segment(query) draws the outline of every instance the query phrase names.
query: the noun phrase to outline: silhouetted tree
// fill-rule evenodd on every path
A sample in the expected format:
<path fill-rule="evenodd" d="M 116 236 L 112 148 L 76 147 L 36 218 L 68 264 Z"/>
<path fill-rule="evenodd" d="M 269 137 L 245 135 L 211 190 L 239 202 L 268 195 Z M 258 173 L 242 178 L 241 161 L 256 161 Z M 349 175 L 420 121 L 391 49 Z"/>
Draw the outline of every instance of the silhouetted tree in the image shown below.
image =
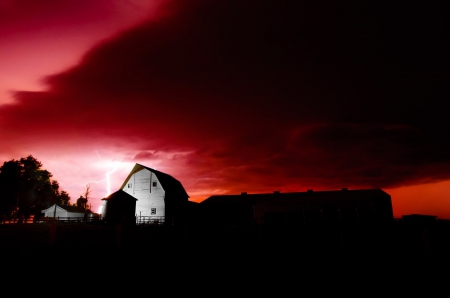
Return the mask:
<path fill-rule="evenodd" d="M 5 162 L 0 169 L 0 214 L 10 216 L 16 209 L 20 195 L 22 176 L 22 167 L 19 160 L 12 160 L 11 161 Z"/>
<path fill-rule="evenodd" d="M 46 208 L 55 203 L 62 205 L 69 204 L 70 198 L 67 192 L 61 192 L 57 181 L 51 179 L 53 175 L 48 171 L 42 168 L 42 163 L 30 155 L 28 157 L 17 160 L 6 161 L 0 169 L 0 213 L 7 216 L 12 215 L 23 216 L 27 217 L 31 214 L 39 214 L 41 210 Z"/>
<path fill-rule="evenodd" d="M 82 196 L 80 196 L 77 200 L 76 205 L 84 210 L 86 210 L 87 203 L 87 199 Z"/>
<path fill-rule="evenodd" d="M 90 184 L 86 184 L 85 187 L 85 189 L 83 193 L 77 200 L 77 206 L 82 208 L 82 209 L 86 211 L 90 211 L 89 209 L 88 200 L 91 192 L 90 188 Z"/>
<path fill-rule="evenodd" d="M 69 194 L 65 191 L 61 191 L 59 194 L 57 201 L 58 201 L 61 206 L 70 206 L 70 198 Z"/>

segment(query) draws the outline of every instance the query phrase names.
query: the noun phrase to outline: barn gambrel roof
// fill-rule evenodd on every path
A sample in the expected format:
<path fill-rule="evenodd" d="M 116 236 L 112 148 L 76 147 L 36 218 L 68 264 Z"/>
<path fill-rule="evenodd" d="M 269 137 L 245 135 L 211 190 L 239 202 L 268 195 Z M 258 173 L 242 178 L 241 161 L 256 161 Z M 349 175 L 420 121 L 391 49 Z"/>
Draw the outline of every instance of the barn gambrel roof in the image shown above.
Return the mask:
<path fill-rule="evenodd" d="M 150 171 L 155 174 L 160 183 L 164 190 L 172 196 L 176 197 L 185 198 L 183 197 L 189 198 L 189 196 L 182 185 L 181 182 L 176 179 L 170 175 L 156 170 L 137 163 L 135 165 L 125 180 L 121 187 L 122 190 L 126 185 L 132 176 L 134 174 L 142 170 L 146 169 Z"/>

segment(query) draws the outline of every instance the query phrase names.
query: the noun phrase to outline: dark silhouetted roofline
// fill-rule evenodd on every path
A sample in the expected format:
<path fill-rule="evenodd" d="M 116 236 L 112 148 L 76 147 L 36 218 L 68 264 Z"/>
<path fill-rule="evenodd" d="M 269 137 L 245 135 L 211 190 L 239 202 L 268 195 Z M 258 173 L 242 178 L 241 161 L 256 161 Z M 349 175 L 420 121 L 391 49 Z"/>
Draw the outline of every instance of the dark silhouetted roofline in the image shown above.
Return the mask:
<path fill-rule="evenodd" d="M 307 198 L 319 199 L 331 197 L 338 199 L 352 199 L 360 197 L 377 196 L 391 196 L 381 189 L 377 188 L 371 189 L 358 189 L 350 190 L 346 188 L 339 190 L 326 190 L 316 191 L 310 190 L 302 192 L 290 192 L 284 193 L 279 191 L 275 191 L 272 193 L 261 193 L 251 194 L 247 192 L 243 192 L 240 194 L 218 195 L 211 196 L 201 202 L 201 204 L 207 204 L 210 202 L 226 202 L 247 200 L 252 201 L 257 201 L 267 199 L 272 199 L 276 198 L 283 199 L 309 199 Z"/>

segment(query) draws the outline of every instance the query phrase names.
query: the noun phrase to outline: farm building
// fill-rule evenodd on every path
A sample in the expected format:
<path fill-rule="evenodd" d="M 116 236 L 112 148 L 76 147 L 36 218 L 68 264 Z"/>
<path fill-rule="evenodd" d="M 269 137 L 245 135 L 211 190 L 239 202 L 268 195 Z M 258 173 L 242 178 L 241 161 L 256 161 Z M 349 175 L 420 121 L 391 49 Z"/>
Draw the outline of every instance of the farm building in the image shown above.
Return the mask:
<path fill-rule="evenodd" d="M 380 189 L 365 189 L 349 190 L 345 188 L 341 190 L 325 191 L 313 191 L 284 193 L 276 192 L 265 194 L 248 194 L 244 192 L 239 195 L 225 195 L 211 196 L 200 203 L 204 222 L 209 225 L 232 226 L 309 226 L 321 223 L 350 222 L 354 220 L 393 220 L 393 211 L 390 195 Z"/>
<path fill-rule="evenodd" d="M 167 225 L 174 225 L 181 221 L 187 205 L 189 197 L 181 183 L 176 179 L 170 175 L 136 163 L 135 165 L 123 183 L 119 191 L 114 193 L 108 197 L 103 199 L 103 209 L 105 212 L 103 216 L 106 221 L 110 220 L 119 216 L 116 212 L 123 212 L 120 216 L 131 217 L 135 218 L 137 223 L 154 222 L 163 223 Z M 121 204 L 127 208 L 114 207 Z M 134 204 L 134 208 L 129 207 L 130 204 Z"/>
<path fill-rule="evenodd" d="M 135 213 L 136 207 L 136 203 L 137 199 L 120 189 L 102 200 L 103 201 L 102 216 L 108 224 L 112 224 L 123 223 L 127 225 L 131 225 L 136 223 Z"/>
<path fill-rule="evenodd" d="M 46 209 L 40 211 L 43 215 L 43 217 L 65 218 L 78 218 L 82 219 L 85 215 L 85 211 L 75 206 L 60 206 L 56 204 L 54 204 L 54 205 Z"/>

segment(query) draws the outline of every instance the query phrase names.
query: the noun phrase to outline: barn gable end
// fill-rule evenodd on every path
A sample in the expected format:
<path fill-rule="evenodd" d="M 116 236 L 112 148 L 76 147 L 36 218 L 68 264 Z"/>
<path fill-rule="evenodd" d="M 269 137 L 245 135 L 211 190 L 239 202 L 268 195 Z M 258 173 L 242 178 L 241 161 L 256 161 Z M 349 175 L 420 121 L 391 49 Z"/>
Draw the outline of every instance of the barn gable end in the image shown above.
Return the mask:
<path fill-rule="evenodd" d="M 135 199 L 135 215 L 137 223 L 155 222 L 164 223 L 168 225 L 174 225 L 176 221 L 180 220 L 186 206 L 189 197 L 182 185 L 177 179 L 167 174 L 139 164 L 135 165 L 126 178 L 120 188 L 120 191 Z M 104 211 L 108 202 L 108 198 L 105 198 L 104 205 Z"/>

